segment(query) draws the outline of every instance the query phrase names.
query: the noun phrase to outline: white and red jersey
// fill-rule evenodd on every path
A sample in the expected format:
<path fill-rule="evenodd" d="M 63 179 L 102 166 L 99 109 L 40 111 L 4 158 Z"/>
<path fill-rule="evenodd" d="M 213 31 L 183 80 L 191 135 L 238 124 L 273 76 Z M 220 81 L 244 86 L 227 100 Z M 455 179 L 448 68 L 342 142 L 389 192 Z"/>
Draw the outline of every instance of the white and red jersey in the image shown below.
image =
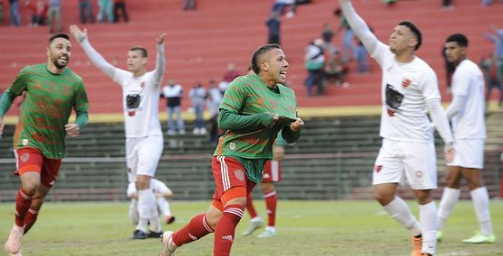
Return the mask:
<path fill-rule="evenodd" d="M 131 72 L 116 68 L 115 75 L 113 80 L 121 86 L 123 91 L 123 104 L 125 124 L 125 130 L 126 138 L 138 138 L 152 136 L 162 136 L 162 132 L 159 117 L 159 110 L 160 86 L 161 80 L 155 77 L 155 71 L 148 72 L 143 75 L 135 78 Z"/>
<path fill-rule="evenodd" d="M 380 64 L 382 71 L 382 102 L 383 106 L 381 119 L 380 136 L 387 139 L 401 141 L 407 141 L 428 142 L 433 140 L 433 130 L 427 115 L 427 103 L 431 100 L 440 100 L 440 96 L 436 74 L 431 67 L 417 56 L 409 63 L 401 63 L 396 61 L 395 54 L 390 51 L 389 47 L 381 42 L 377 42 L 375 49 L 370 55 Z"/>
<path fill-rule="evenodd" d="M 453 75 L 452 90 L 452 94 L 462 96 L 465 100 L 463 111 L 452 117 L 452 125 L 455 139 L 486 139 L 485 115 L 484 82 L 483 74 L 478 65 L 467 59 L 461 62 L 457 67 Z"/>

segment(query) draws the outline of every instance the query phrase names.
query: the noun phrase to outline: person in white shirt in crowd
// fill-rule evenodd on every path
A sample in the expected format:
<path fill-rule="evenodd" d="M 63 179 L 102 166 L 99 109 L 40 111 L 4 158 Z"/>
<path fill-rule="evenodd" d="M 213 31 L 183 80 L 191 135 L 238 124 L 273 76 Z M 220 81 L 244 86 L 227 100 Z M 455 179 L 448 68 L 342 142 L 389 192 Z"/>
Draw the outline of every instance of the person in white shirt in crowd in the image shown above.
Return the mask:
<path fill-rule="evenodd" d="M 435 127 L 444 141 L 447 162 L 451 162 L 454 157 L 453 138 L 447 117 L 441 105 L 441 99 L 438 87 L 438 81 L 434 70 L 425 62 L 415 55 L 422 42 L 422 35 L 419 29 L 410 21 L 403 21 L 394 27 L 387 45 L 379 41 L 353 7 L 350 0 L 339 0 L 344 14 L 351 28 L 369 53 L 378 63 L 382 70 L 381 92 L 383 105 L 381 119 L 380 135 L 383 139 L 381 148 L 376 161 L 373 173 L 374 196 L 392 218 L 412 233 L 413 249 L 411 256 L 421 256 L 436 255 L 437 209 L 432 197 L 432 190 L 437 188 L 436 156 L 432 126 L 426 113 L 429 113 Z M 406 202 L 396 195 L 397 186 L 405 180 L 412 189 L 419 205 L 420 222 L 416 220 Z"/>
<path fill-rule="evenodd" d="M 203 115 L 205 107 L 206 90 L 205 89 L 200 82 L 195 82 L 194 87 L 190 90 L 189 95 L 190 98 L 194 109 L 195 116 L 195 127 L 193 131 L 194 136 L 195 135 L 205 135 L 206 133 L 205 123 Z"/>
<path fill-rule="evenodd" d="M 464 243 L 476 244 L 485 243 L 494 243 L 496 239 L 493 232 L 489 206 L 489 195 L 483 181 L 484 147 L 484 141 L 486 137 L 484 89 L 484 76 L 477 64 L 467 58 L 468 39 L 462 34 L 453 34 L 447 38 L 445 45 L 446 59 L 456 67 L 453 77 L 451 88 L 453 99 L 446 112 L 448 117 L 451 121 L 454 132 L 456 155 L 449 165 L 446 181 L 446 186 L 443 192 L 438 211 L 438 223 L 437 240 L 442 240 L 443 229 L 452 209 L 460 197 L 460 182 L 462 178 L 466 178 L 480 228 L 473 237 L 463 240 Z"/>
<path fill-rule="evenodd" d="M 169 224 L 173 223 L 175 220 L 175 216 L 171 213 L 169 201 L 173 199 L 173 193 L 171 189 L 166 186 L 166 184 L 159 180 L 152 178 L 150 183 L 150 187 L 154 192 L 156 199 L 157 210 L 159 214 L 159 217 L 164 219 L 164 223 Z M 131 200 L 129 210 L 129 216 L 133 224 L 137 225 L 139 221 L 138 200 L 138 192 L 135 182 L 130 182 L 127 189 L 127 197 Z M 148 234 L 152 234 L 156 232 L 152 232 Z M 159 236 L 153 236 L 154 238 Z"/>
<path fill-rule="evenodd" d="M 176 83 L 175 79 L 169 79 L 168 84 L 163 87 L 161 96 L 167 99 L 167 109 L 168 127 L 167 135 L 176 135 L 175 123 L 173 118 L 174 114 L 176 116 L 176 120 L 178 131 L 180 135 L 185 135 L 185 126 L 184 121 L 182 117 L 181 105 L 181 101 L 183 96 L 183 89 L 181 85 Z"/>
<path fill-rule="evenodd" d="M 147 50 L 142 47 L 131 47 L 127 54 L 127 70 L 116 68 L 105 60 L 91 45 L 89 41 L 87 30 L 82 31 L 75 25 L 70 25 L 70 31 L 73 35 L 93 64 L 123 88 L 123 103 L 125 126 L 126 148 L 126 159 L 128 171 L 128 178 L 130 182 L 135 182 L 138 189 L 139 221 L 136 229 L 133 234 L 133 239 L 144 239 L 148 237 L 148 224 L 151 224 L 150 230 L 159 235 L 163 233 L 158 215 L 154 192 L 150 188 L 150 181 L 154 176 L 164 147 L 163 136 L 159 119 L 159 112 L 160 87 L 165 70 L 164 43 L 166 35 L 162 34 L 156 39 L 157 47 L 156 66 L 153 71 L 147 72 L 146 68 L 147 62 Z"/>
<path fill-rule="evenodd" d="M 219 113 L 219 108 L 223 97 L 221 92 L 216 81 L 212 79 L 209 83 L 210 88 L 208 89 L 207 96 L 207 107 L 211 117 L 210 120 L 211 125 L 210 132 L 210 142 L 216 145 L 219 135 L 218 121 Z"/>

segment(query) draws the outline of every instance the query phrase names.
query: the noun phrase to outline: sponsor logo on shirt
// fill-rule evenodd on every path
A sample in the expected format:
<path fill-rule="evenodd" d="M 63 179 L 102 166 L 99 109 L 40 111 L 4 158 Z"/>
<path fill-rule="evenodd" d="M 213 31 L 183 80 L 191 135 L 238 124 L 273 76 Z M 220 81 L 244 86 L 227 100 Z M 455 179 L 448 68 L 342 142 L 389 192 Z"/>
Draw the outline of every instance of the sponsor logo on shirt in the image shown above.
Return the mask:
<path fill-rule="evenodd" d="M 235 150 L 236 148 L 236 144 L 233 142 L 232 141 L 229 145 L 229 147 L 231 150 Z"/>
<path fill-rule="evenodd" d="M 375 170 L 377 174 L 378 173 L 382 170 L 383 166 L 382 165 L 379 165 L 375 166 Z"/>
<path fill-rule="evenodd" d="M 410 79 L 406 78 L 404 78 L 402 82 L 403 89 L 404 87 L 405 89 L 410 85 L 412 81 Z"/>

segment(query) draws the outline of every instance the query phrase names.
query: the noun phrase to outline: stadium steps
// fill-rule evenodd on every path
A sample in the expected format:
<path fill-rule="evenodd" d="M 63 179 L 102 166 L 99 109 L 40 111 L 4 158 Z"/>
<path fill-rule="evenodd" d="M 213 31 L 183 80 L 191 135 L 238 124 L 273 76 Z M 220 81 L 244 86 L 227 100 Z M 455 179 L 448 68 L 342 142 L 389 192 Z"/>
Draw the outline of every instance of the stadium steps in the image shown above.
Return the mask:
<path fill-rule="evenodd" d="M 244 0 L 198 0 L 198 10 L 194 12 L 182 12 L 180 0 L 128 1 L 128 9 L 131 19 L 131 23 L 87 25 L 93 44 L 109 60 L 120 67 L 124 67 L 126 50 L 132 45 L 144 45 L 154 55 L 154 38 L 164 30 L 167 34 L 167 77 L 174 77 L 184 86 L 186 94 L 195 81 L 207 82 L 211 78 L 220 79 L 228 62 L 235 62 L 240 71 L 245 72 L 248 65 L 250 54 L 257 46 L 265 42 L 267 31 L 264 24 L 271 6 L 271 0 L 248 1 Z M 422 29 L 425 36 L 424 45 L 418 54 L 438 72 L 444 92 L 444 65 L 440 55 L 441 44 L 449 33 L 461 31 L 467 34 L 471 41 L 470 57 L 477 62 L 480 57 L 492 51 L 492 45 L 481 35 L 492 24 L 501 25 L 500 15 L 503 9 L 500 4 L 483 9 L 478 1 L 464 1 L 457 3 L 454 11 L 445 11 L 440 9 L 439 3 L 432 1 L 403 1 L 392 7 L 383 6 L 379 1 L 354 0 L 360 14 L 370 23 L 379 39 L 386 41 L 392 27 L 403 18 L 415 21 Z M 326 86 L 327 96 L 307 98 L 303 84 L 306 76 L 303 58 L 305 46 L 313 39 L 320 36 L 322 24 L 329 22 L 336 26 L 339 22 L 333 13 L 336 3 L 330 0 L 314 0 L 313 4 L 300 6 L 294 19 L 282 19 L 282 41 L 290 63 L 289 82 L 296 91 L 299 99 L 299 106 L 322 106 L 371 105 L 380 103 L 379 89 L 380 73 L 376 64 L 372 63 L 374 72 L 368 75 L 351 74 L 347 79 L 352 85 L 348 88 Z M 48 37 L 47 27 L 30 28 L 26 26 L 30 13 L 21 6 L 24 25 L 19 28 L 12 28 L 7 25 L 9 18 L 7 12 L 0 28 L 0 44 L 3 50 L 0 59 L 0 90 L 7 88 L 22 66 L 45 61 L 45 41 Z M 121 91 L 112 81 L 91 65 L 79 47 L 75 45 L 71 67 L 85 79 L 91 102 L 90 113 L 121 113 Z M 65 1 L 62 8 L 64 28 L 73 23 L 78 23 L 78 9 L 76 1 Z M 341 36 L 336 35 L 334 42 L 340 46 Z M 190 106 L 186 99 L 183 103 L 184 109 Z M 8 114 L 16 114 L 16 107 Z M 449 100 L 449 95 L 445 94 L 444 100 Z M 149 67 L 153 66 L 152 60 Z"/>

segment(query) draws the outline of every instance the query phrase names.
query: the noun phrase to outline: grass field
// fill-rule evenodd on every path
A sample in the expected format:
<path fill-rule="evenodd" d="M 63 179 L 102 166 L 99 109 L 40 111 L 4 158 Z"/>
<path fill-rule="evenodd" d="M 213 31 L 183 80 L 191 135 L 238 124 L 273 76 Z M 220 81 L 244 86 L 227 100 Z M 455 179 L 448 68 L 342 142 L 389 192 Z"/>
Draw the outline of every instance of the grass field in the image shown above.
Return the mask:
<path fill-rule="evenodd" d="M 278 236 L 268 239 L 237 236 L 231 254 L 237 256 L 314 256 L 336 255 L 353 256 L 408 256 L 410 252 L 409 234 L 384 213 L 379 205 L 372 201 L 280 201 L 277 222 Z M 158 239 L 138 241 L 129 239 L 135 227 L 129 222 L 127 215 L 128 204 L 124 203 L 48 203 L 44 208 L 36 225 L 24 239 L 23 256 L 158 256 L 161 246 Z M 496 236 L 501 240 L 489 245 L 464 245 L 461 240 L 472 235 L 478 227 L 470 201 L 462 201 L 456 205 L 444 231 L 444 240 L 439 245 L 437 256 L 458 255 L 487 256 L 503 255 L 503 201 L 493 201 L 490 206 Z M 209 206 L 209 202 L 176 202 L 172 203 L 172 209 L 178 220 L 172 225 L 164 226 L 164 230 L 181 228 L 194 215 L 205 210 Z M 177 249 L 177 256 L 212 256 L 213 235 L 209 235 L 201 240 Z M 0 242 L 5 241 L 12 225 L 14 208 L 14 204 L 0 204 Z M 238 227 L 237 234 L 241 233 L 247 226 L 249 218 L 245 217 Z M 257 201 L 257 210 L 265 218 L 264 201 Z M 409 202 L 413 211 L 417 213 L 417 207 L 413 202 Z M 6 255 L 2 250 L 1 255 Z"/>

